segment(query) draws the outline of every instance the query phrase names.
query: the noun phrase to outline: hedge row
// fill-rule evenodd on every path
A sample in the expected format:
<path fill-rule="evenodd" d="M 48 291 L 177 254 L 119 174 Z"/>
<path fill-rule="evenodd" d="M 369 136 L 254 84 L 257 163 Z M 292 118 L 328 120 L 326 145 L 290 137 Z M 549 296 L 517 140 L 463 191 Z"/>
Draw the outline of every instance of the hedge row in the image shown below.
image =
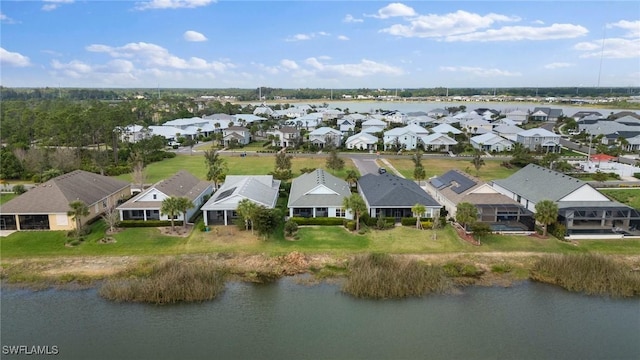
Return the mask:
<path fill-rule="evenodd" d="M 167 220 L 146 220 L 148 221 L 140 220 L 125 220 L 120 222 L 119 227 L 127 228 L 142 227 L 164 227 L 171 226 L 171 222 Z M 177 220 L 173 222 L 175 226 L 182 225 L 182 221 Z"/>
<path fill-rule="evenodd" d="M 292 217 L 291 220 L 296 222 L 299 226 L 304 225 L 327 225 L 332 226 L 339 225 L 343 225 L 344 219 L 342 218 L 336 218 L 322 217 L 312 218 L 296 217 Z"/>

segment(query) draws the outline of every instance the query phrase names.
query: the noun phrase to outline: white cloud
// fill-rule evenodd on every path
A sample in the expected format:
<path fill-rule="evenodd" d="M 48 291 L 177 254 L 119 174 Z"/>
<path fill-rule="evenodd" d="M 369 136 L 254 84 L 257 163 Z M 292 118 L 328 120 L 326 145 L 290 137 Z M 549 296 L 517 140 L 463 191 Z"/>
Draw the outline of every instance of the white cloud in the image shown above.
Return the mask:
<path fill-rule="evenodd" d="M 544 65 L 545 70 L 546 69 L 556 69 L 570 67 L 575 66 L 576 65 L 572 63 L 560 62 L 553 62 L 555 63 L 551 63 Z"/>
<path fill-rule="evenodd" d="M 108 53 L 111 57 L 133 59 L 134 62 L 139 62 L 146 66 L 155 67 L 163 67 L 177 69 L 200 70 L 209 70 L 221 72 L 236 67 L 232 63 L 216 61 L 210 62 L 201 58 L 195 57 L 184 59 L 171 54 L 168 50 L 158 45 L 150 43 L 139 42 L 137 43 L 130 43 L 120 47 L 115 47 L 99 44 L 93 44 L 86 47 L 86 51 L 95 52 Z"/>
<path fill-rule="evenodd" d="M 602 40 L 596 40 L 589 42 L 582 42 L 577 44 L 572 47 L 576 50 L 584 52 L 580 57 L 585 58 L 599 57 L 608 58 L 638 58 L 640 51 L 640 38 L 636 39 L 609 38 L 604 40 L 604 49 L 603 47 Z"/>
<path fill-rule="evenodd" d="M 350 77 L 363 77 L 373 75 L 401 75 L 405 72 L 400 68 L 380 63 L 366 59 L 362 59 L 359 63 L 351 64 L 325 64 L 316 58 L 312 57 L 305 60 L 305 63 L 310 66 L 313 71 L 316 75 Z"/>
<path fill-rule="evenodd" d="M 283 59 L 282 61 L 281 59 L 280 65 L 285 68 L 291 70 L 295 70 L 299 69 L 299 66 L 295 61 L 287 59 Z"/>
<path fill-rule="evenodd" d="M 343 41 L 347 41 L 350 39 L 347 36 L 343 35 L 338 35 L 337 39 L 338 37 L 338 39 Z"/>
<path fill-rule="evenodd" d="M 201 42 L 206 41 L 208 40 L 204 34 L 194 31 L 190 30 L 188 31 L 187 31 L 183 34 L 183 38 L 187 41 L 192 42 Z"/>
<path fill-rule="evenodd" d="M 544 21 L 540 20 L 536 20 L 532 21 L 532 24 L 539 25 L 544 25 L 545 23 Z"/>
<path fill-rule="evenodd" d="M 0 22 L 4 23 L 5 24 L 14 24 L 19 23 L 19 22 L 9 17 L 5 14 L 1 12 L 0 13 Z"/>
<path fill-rule="evenodd" d="M 0 64 L 11 66 L 19 67 L 23 67 L 30 66 L 30 59 L 22 54 L 15 52 L 10 52 L 0 46 Z"/>
<path fill-rule="evenodd" d="M 640 20 L 632 21 L 622 20 L 615 23 L 607 24 L 606 27 L 609 28 L 615 28 L 615 27 L 627 30 L 627 34 L 625 34 L 625 37 L 629 37 L 634 38 L 640 37 Z"/>
<path fill-rule="evenodd" d="M 305 34 L 300 33 L 289 37 L 284 40 L 288 42 L 303 41 L 310 40 L 316 37 L 321 36 L 329 36 L 330 34 L 326 32 L 322 31 L 318 32 L 314 32 Z"/>
<path fill-rule="evenodd" d="M 459 9 L 457 12 L 443 15 L 430 14 L 418 16 L 409 20 L 408 25 L 400 24 L 395 24 L 379 31 L 393 35 L 407 37 L 436 38 L 461 34 L 468 34 L 489 27 L 497 22 L 511 22 L 520 21 L 520 18 L 491 13 L 486 15 L 481 15 L 467 12 Z"/>
<path fill-rule="evenodd" d="M 411 17 L 417 15 L 414 9 L 401 3 L 392 3 L 378 10 L 378 13 L 375 15 L 370 15 L 373 17 L 384 19 L 392 17 Z"/>
<path fill-rule="evenodd" d="M 214 0 L 150 0 L 152 1 L 138 2 L 135 8 L 138 10 L 161 9 L 167 9 L 190 8 L 203 7 L 215 2 Z"/>
<path fill-rule="evenodd" d="M 359 19 L 354 17 L 350 14 L 347 14 L 343 20 L 344 23 L 361 23 L 365 20 L 362 19 Z"/>
<path fill-rule="evenodd" d="M 444 39 L 447 41 L 478 41 L 482 42 L 493 41 L 509 41 L 532 40 L 548 40 L 574 38 L 586 35 L 588 31 L 584 26 L 569 24 L 555 24 L 545 27 L 513 26 L 508 26 L 497 29 L 493 29 L 465 34 L 448 36 Z"/>
<path fill-rule="evenodd" d="M 497 76 L 506 77 L 513 77 L 522 76 L 522 74 L 518 72 L 511 72 L 506 70 L 481 68 L 482 67 L 452 66 L 439 67 L 441 71 L 470 73 L 471 74 L 480 77 L 499 77 Z"/>
<path fill-rule="evenodd" d="M 74 0 L 43 0 L 44 4 L 41 9 L 41 10 L 46 11 L 52 11 L 64 4 L 70 4 L 74 2 Z"/>

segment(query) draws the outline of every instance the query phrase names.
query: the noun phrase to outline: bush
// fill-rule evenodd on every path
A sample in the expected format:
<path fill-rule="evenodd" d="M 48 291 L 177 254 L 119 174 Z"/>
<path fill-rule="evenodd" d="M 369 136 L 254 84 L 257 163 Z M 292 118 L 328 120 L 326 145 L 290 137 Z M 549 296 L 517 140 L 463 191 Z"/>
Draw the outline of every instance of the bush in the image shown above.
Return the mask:
<path fill-rule="evenodd" d="M 24 185 L 20 184 L 19 184 L 12 186 L 12 190 L 15 194 L 20 195 L 26 192 L 27 191 Z"/>
<path fill-rule="evenodd" d="M 333 218 L 325 217 L 315 218 L 293 217 L 289 221 L 293 221 L 299 225 L 315 225 L 334 226 L 338 226 L 343 225 L 344 219 L 340 218 Z"/>
<path fill-rule="evenodd" d="M 105 175 L 110 176 L 116 176 L 124 174 L 127 174 L 131 172 L 131 168 L 128 166 L 119 166 L 109 165 L 105 170 Z"/>
<path fill-rule="evenodd" d="M 295 234 L 296 233 L 298 229 L 298 225 L 294 220 L 290 219 L 284 224 L 284 229 L 285 233 L 287 236 L 291 236 Z"/>
<path fill-rule="evenodd" d="M 433 222 L 429 220 L 425 221 L 421 221 L 421 225 L 423 229 L 432 229 L 433 227 Z"/>
<path fill-rule="evenodd" d="M 354 221 L 348 221 L 345 223 L 345 227 L 350 231 L 354 231 L 356 227 L 356 222 Z"/>
<path fill-rule="evenodd" d="M 124 220 L 120 222 L 119 227 L 127 228 L 144 227 L 164 227 L 171 226 L 171 222 L 167 220 L 146 220 L 148 221 L 140 220 Z M 182 221 L 175 220 L 174 223 L 175 226 L 182 226 Z"/>
<path fill-rule="evenodd" d="M 491 266 L 491 272 L 496 273 L 500 273 L 500 274 L 504 273 L 508 273 L 512 271 L 513 270 L 513 266 L 511 264 L 507 263 L 502 263 L 498 264 L 495 264 Z"/>
<path fill-rule="evenodd" d="M 407 218 L 401 218 L 401 222 L 402 226 L 411 226 L 415 227 L 417 220 L 417 218 L 413 217 L 409 217 Z"/>
<path fill-rule="evenodd" d="M 564 241 L 565 240 L 566 232 L 566 228 L 563 224 L 557 223 L 553 223 L 548 226 L 548 233 L 560 240 Z"/>
<path fill-rule="evenodd" d="M 451 262 L 444 265 L 443 268 L 447 276 L 452 277 L 471 277 L 476 278 L 482 275 L 484 271 L 475 267 L 473 264 L 465 264 L 457 262 Z"/>

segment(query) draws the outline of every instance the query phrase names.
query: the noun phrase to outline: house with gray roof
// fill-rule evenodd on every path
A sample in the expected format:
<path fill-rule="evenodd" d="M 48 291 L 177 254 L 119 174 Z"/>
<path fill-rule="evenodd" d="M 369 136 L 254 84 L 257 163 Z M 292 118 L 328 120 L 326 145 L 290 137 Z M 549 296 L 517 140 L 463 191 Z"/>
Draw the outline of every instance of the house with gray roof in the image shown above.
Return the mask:
<path fill-rule="evenodd" d="M 536 151 L 540 149 L 544 152 L 560 152 L 560 140 L 561 136 L 543 128 L 533 128 L 517 133 L 516 141 L 531 151 Z"/>
<path fill-rule="evenodd" d="M 169 178 L 160 181 L 133 197 L 123 204 L 117 207 L 120 214 L 120 219 L 125 220 L 170 220 L 167 214 L 161 214 L 161 208 L 163 200 L 172 197 L 184 197 L 193 202 L 194 206 L 186 212 L 186 219 L 187 221 L 193 217 L 201 206 L 204 204 L 205 198 L 213 192 L 214 188 L 212 182 L 200 180 L 190 173 L 184 170 L 181 170 Z M 173 220 L 184 221 L 183 214 L 178 214 Z"/>
<path fill-rule="evenodd" d="M 223 130 L 223 142 L 225 147 L 232 145 L 235 143 L 241 145 L 248 145 L 251 141 L 251 135 L 250 130 L 244 127 L 240 126 L 231 126 Z"/>
<path fill-rule="evenodd" d="M 345 142 L 346 149 L 351 149 L 364 150 L 375 151 L 377 150 L 377 146 L 379 139 L 375 136 L 369 133 L 363 132 L 349 136 Z"/>
<path fill-rule="evenodd" d="M 435 218 L 439 217 L 439 213 L 442 206 L 413 181 L 403 178 L 387 172 L 383 174 L 367 174 L 361 177 L 358 181 L 358 192 L 362 197 L 367 207 L 368 214 L 372 217 L 393 217 L 398 220 L 404 217 L 412 217 L 413 215 L 411 208 L 418 203 L 424 205 L 426 210 L 422 217 L 429 218 Z"/>
<path fill-rule="evenodd" d="M 424 135 L 419 137 L 419 141 L 425 151 L 430 152 L 447 152 L 451 150 L 451 147 L 457 145 L 457 141 L 446 134 L 442 133 L 431 133 L 433 134 Z"/>
<path fill-rule="evenodd" d="M 483 151 L 492 152 L 497 152 L 510 151 L 514 144 L 513 142 L 500 136 L 500 135 L 490 132 L 470 138 L 470 143 L 473 148 Z"/>
<path fill-rule="evenodd" d="M 505 113 L 506 118 L 510 119 L 511 120 L 517 125 L 527 124 L 528 116 L 529 116 L 528 112 L 521 110 L 517 109 L 512 111 Z"/>
<path fill-rule="evenodd" d="M 312 144 L 317 146 L 323 148 L 328 145 L 332 145 L 337 148 L 340 147 L 342 140 L 342 133 L 338 130 L 328 127 L 321 127 L 312 131 L 308 134 L 309 140 Z"/>
<path fill-rule="evenodd" d="M 373 118 L 362 122 L 362 132 L 372 133 L 379 132 L 383 132 L 387 125 L 388 124 L 384 121 L 377 119 Z"/>
<path fill-rule="evenodd" d="M 273 209 L 276 205 L 281 181 L 273 178 L 271 175 L 227 175 L 224 183 L 209 199 L 201 208 L 203 214 L 205 225 L 218 224 L 229 225 L 238 215 L 236 210 L 240 201 L 247 199 L 260 206 Z"/>
<path fill-rule="evenodd" d="M 455 218 L 458 204 L 465 202 L 473 204 L 478 209 L 478 221 L 489 224 L 493 231 L 508 232 L 529 232 L 534 230 L 534 224 L 533 213 L 514 200 L 500 193 L 485 182 L 464 172 L 457 170 L 450 170 L 442 175 L 429 179 L 425 188 L 428 193 L 445 208 L 448 213 L 448 217 Z"/>
<path fill-rule="evenodd" d="M 336 177 L 322 169 L 316 169 L 314 172 L 304 174 L 294 179 L 293 179 L 287 206 L 290 217 L 335 217 L 351 219 L 353 218 L 352 214 L 344 209 L 343 204 L 343 200 L 351 195 L 350 186 L 346 181 Z"/>
<path fill-rule="evenodd" d="M 70 209 L 69 204 L 77 200 L 84 202 L 88 206 L 89 215 L 81 219 L 83 224 L 101 215 L 106 209 L 131 196 L 131 187 L 130 183 L 110 177 L 79 170 L 59 176 L 36 186 L 25 193 L 3 204 L 0 209 L 0 230 L 74 230 L 76 224 L 67 213 Z"/>
<path fill-rule="evenodd" d="M 274 138 L 272 141 L 272 146 L 277 146 L 284 147 L 295 146 L 296 142 L 300 137 L 300 132 L 298 128 L 288 126 L 284 126 L 274 131 L 273 132 Z"/>
<path fill-rule="evenodd" d="M 534 164 L 530 164 L 507 178 L 493 181 L 492 185 L 494 189 L 519 203 L 529 210 L 535 213 L 535 205 L 542 200 L 550 200 L 557 204 L 559 209 L 558 221 L 566 227 L 566 235 L 570 237 L 620 237 L 631 234 L 636 235 L 640 234 L 637 230 L 640 223 L 640 214 L 633 208 L 610 199 L 585 182 L 567 175 Z"/>
<path fill-rule="evenodd" d="M 560 116 L 563 116 L 563 110 L 559 108 L 539 107 L 535 107 L 530 115 L 530 119 L 533 121 L 552 122 L 556 122 Z"/>

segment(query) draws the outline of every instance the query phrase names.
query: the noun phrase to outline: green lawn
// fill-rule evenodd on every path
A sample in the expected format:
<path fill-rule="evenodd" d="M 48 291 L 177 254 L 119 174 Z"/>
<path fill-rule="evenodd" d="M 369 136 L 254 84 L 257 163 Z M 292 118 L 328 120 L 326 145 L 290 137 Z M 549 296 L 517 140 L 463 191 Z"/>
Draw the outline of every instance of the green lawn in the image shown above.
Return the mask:
<path fill-rule="evenodd" d="M 128 228 L 113 236 L 117 242 L 110 244 L 101 244 L 97 241 L 104 236 L 105 225 L 100 221 L 92 225 L 93 231 L 81 245 L 70 248 L 65 246 L 66 232 L 55 231 L 17 232 L 0 240 L 0 248 L 3 258 L 41 257 L 45 256 L 150 255 L 201 253 L 244 253 L 278 255 L 296 251 L 312 254 L 316 253 L 340 255 L 367 252 L 379 252 L 403 254 L 468 253 L 489 252 L 542 252 L 547 253 L 594 252 L 616 254 L 640 254 L 640 239 L 610 240 L 583 240 L 576 245 L 551 238 L 543 239 L 526 236 L 490 235 L 482 240 L 482 246 L 474 246 L 460 239 L 451 227 L 438 230 L 434 240 L 432 230 L 418 230 L 408 227 L 399 227 L 383 231 L 371 230 L 363 235 L 351 233 L 339 226 L 312 226 L 299 228 L 298 240 L 286 240 L 281 236 L 265 241 L 247 231 L 240 231 L 234 226 L 215 226 L 208 232 L 194 230 L 187 238 L 162 235 L 157 228 Z"/>
<path fill-rule="evenodd" d="M 614 199 L 617 201 L 630 206 L 636 209 L 640 209 L 640 189 L 602 189 L 598 191 Z"/>
<path fill-rule="evenodd" d="M 436 158 L 422 157 L 422 163 L 425 170 L 427 179 L 433 176 L 439 176 L 452 169 L 457 169 L 468 173 L 474 176 L 476 175 L 476 171 L 472 163 L 470 158 L 461 159 L 459 158 Z M 485 165 L 480 168 L 478 175 L 482 180 L 487 181 L 495 179 L 505 179 L 520 169 L 515 167 L 509 169 L 500 165 L 503 161 L 484 159 Z M 388 161 L 403 175 L 408 178 L 413 179 L 414 163 L 408 158 L 389 158 Z"/>
<path fill-rule="evenodd" d="M 11 193 L 0 193 L 0 205 L 5 203 L 14 198 L 18 196 L 17 194 Z"/>

